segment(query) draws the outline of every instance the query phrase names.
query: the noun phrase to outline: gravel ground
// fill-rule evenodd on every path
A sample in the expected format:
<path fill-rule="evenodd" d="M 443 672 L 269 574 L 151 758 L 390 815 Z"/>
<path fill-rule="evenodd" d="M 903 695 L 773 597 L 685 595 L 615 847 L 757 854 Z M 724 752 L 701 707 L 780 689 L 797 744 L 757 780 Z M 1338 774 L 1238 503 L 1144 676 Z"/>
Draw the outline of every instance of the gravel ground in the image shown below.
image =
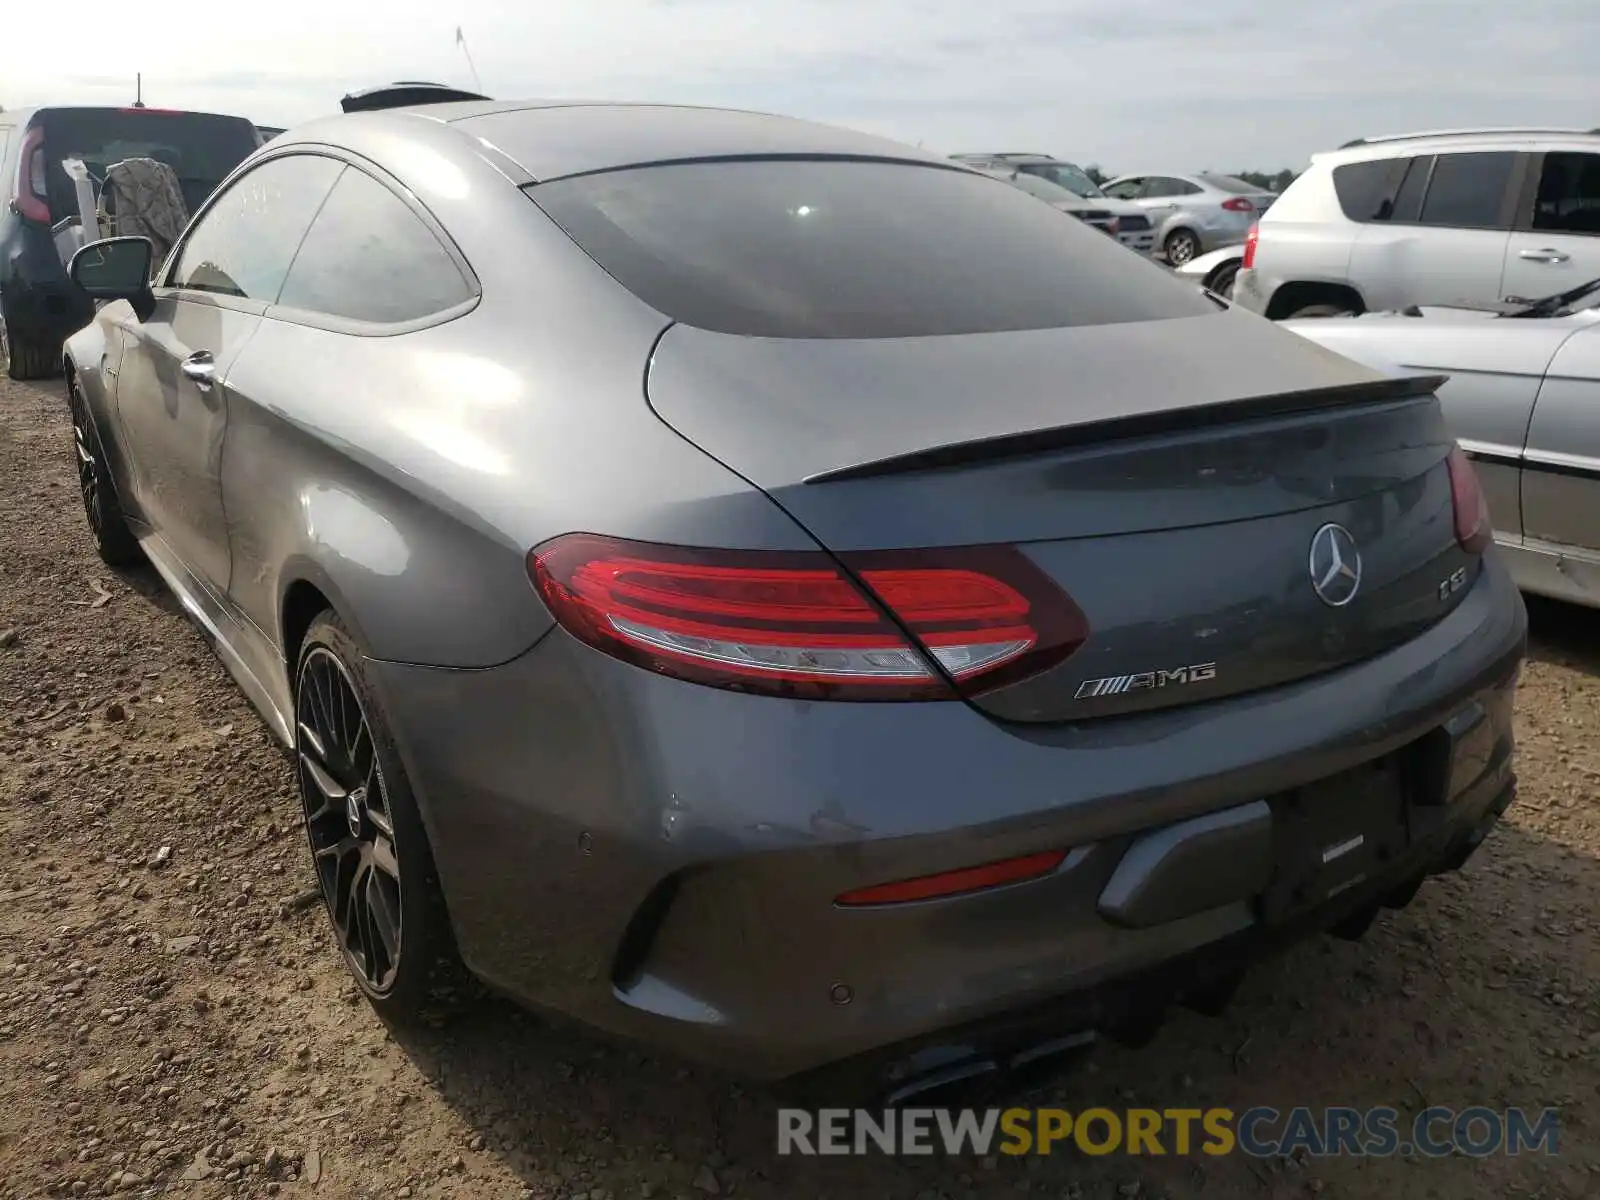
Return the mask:
<path fill-rule="evenodd" d="M 387 1032 L 345 980 L 319 907 L 295 904 L 312 883 L 287 761 L 153 574 L 103 569 L 84 532 L 60 387 L 0 384 L 0 920 L 0 1198 L 174 1192 L 202 1196 L 664 1198 L 719 1196 L 899 1200 L 1038 1195 L 1049 1197 L 1577 1197 L 1600 1192 L 1600 863 L 1597 614 L 1540 604 L 1519 706 L 1521 802 L 1464 873 L 1429 883 L 1409 910 L 1385 915 L 1359 944 L 1321 938 L 1259 968 L 1222 1019 L 1181 1014 L 1140 1052 L 1109 1048 L 1037 1099 L 1069 1106 L 1391 1105 L 1411 1114 L 1426 1104 L 1563 1107 L 1561 1151 L 1556 1158 L 1251 1162 L 1241 1157 L 919 1161 L 778 1159 L 771 1099 L 761 1091 L 551 1028 L 495 1000 L 476 1000 L 425 1036 Z"/>

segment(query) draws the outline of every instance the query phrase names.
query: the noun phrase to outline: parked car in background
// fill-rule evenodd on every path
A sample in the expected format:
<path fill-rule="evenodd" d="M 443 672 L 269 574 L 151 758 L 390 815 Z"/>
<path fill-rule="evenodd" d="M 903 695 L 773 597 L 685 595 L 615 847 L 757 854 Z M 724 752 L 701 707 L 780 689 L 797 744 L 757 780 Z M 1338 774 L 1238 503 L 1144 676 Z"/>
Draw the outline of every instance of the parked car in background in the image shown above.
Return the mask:
<path fill-rule="evenodd" d="M 1186 262 L 1171 269 L 1181 278 L 1193 281 L 1199 286 L 1220 296 L 1231 299 L 1236 277 L 1243 259 L 1244 247 L 1239 244 L 1222 248 L 1190 259 Z"/>
<path fill-rule="evenodd" d="M 991 165 L 965 164 L 1001 180 L 1048 203 L 1059 211 L 1073 216 L 1115 238 L 1125 246 L 1147 255 L 1152 247 L 1149 229 L 1124 233 L 1121 226 L 1122 214 L 1114 210 L 1117 202 L 1107 200 L 1087 199 L 1040 176 L 1025 173 L 1005 163 Z"/>
<path fill-rule="evenodd" d="M 1138 205 L 1107 196 L 1088 174 L 1074 163 L 1042 154 L 1008 152 L 1004 153 L 962 153 L 951 156 L 957 161 L 992 170 L 1014 170 L 1025 178 L 1037 178 L 1064 189 L 1090 204 L 1093 210 L 1110 213 L 1115 220 L 1117 238 L 1124 245 L 1142 254 L 1150 254 L 1156 249 L 1155 234 L 1149 215 Z"/>
<path fill-rule="evenodd" d="M 1527 591 L 1600 608 L 1600 279 L 1593 280 L 1534 302 L 1490 304 L 1474 307 L 1413 307 L 1400 312 L 1370 313 L 1355 319 L 1290 321 L 1284 326 L 1336 351 L 1380 369 L 1441 372 L 1450 376 L 1439 392 L 1445 416 L 1464 451 L 1476 461 L 1500 547 L 1517 583 Z"/>
<path fill-rule="evenodd" d="M 437 962 L 454 954 L 504 992 L 628 1036 L 771 1077 L 849 1062 L 892 1099 L 1071 1052 L 1088 1033 L 1147 1038 L 1171 999 L 1219 1006 L 1253 957 L 1291 935 L 1334 925 L 1348 937 L 1472 854 L 1514 796 L 1512 698 L 1527 628 L 1521 600 L 1489 543 L 1475 475 L 1444 429 L 1431 377 L 1392 378 L 1217 302 L 1007 184 L 907 145 L 775 116 L 676 106 L 465 102 L 326 118 L 291 129 L 250 158 L 201 209 L 152 283 L 148 243 L 134 238 L 85 246 L 72 275 L 105 305 L 67 344 L 68 396 L 87 520 L 104 559 L 149 557 L 294 758 L 313 862 L 340 952 L 362 993 L 389 1018 L 425 1013 Z"/>
<path fill-rule="evenodd" d="M 259 145 L 254 126 L 243 117 L 148 108 L 46 107 L 0 113 L 0 303 L 0 330 L 9 358 L 9 373 L 15 379 L 43 378 L 59 372 L 63 338 L 89 321 L 94 309 L 81 291 L 70 285 L 52 228 L 80 212 L 72 183 L 62 166 L 62 159 L 81 159 L 94 179 L 104 180 L 107 165 L 131 158 L 153 158 L 173 168 L 190 214 L 201 205 L 217 184 Z M 92 241 L 99 233 L 84 231 Z"/>
<path fill-rule="evenodd" d="M 1171 265 L 1181 266 L 1192 258 L 1207 251 L 1244 242 L 1253 222 L 1273 205 L 1277 197 L 1269 191 L 1230 176 L 1202 173 L 1185 175 L 1157 174 L 1124 175 L 1104 185 L 1106 195 L 1135 203 L 1145 210 L 1155 227 L 1155 242 Z"/>
<path fill-rule="evenodd" d="M 1249 244 L 1234 296 L 1239 304 L 1270 317 L 1321 316 L 1399 308 L 1413 304 L 1492 303 L 1506 298 L 1543 296 L 1600 275 L 1600 131 L 1572 129 L 1479 129 L 1364 138 L 1319 155 L 1262 219 Z"/>

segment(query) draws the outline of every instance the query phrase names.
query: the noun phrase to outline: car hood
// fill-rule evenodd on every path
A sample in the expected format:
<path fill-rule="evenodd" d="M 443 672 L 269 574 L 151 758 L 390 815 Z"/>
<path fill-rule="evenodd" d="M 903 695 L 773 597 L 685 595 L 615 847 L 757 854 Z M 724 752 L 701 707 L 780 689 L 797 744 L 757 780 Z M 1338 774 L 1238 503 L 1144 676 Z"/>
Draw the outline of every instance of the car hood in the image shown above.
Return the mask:
<path fill-rule="evenodd" d="M 1128 215 L 1148 215 L 1143 208 L 1134 202 L 1106 196 L 1085 199 L 1083 202 L 1086 207 L 1090 206 L 1107 211 L 1119 216 Z"/>

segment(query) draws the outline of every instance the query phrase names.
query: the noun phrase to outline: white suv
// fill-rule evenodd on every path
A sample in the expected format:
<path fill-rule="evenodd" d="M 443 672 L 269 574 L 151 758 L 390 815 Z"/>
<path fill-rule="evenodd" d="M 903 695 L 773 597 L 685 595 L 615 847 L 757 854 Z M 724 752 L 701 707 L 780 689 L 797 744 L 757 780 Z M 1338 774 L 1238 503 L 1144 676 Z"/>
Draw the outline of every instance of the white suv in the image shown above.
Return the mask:
<path fill-rule="evenodd" d="M 1600 276 L 1600 130 L 1488 129 L 1411 134 L 1358 140 L 1316 157 L 1262 218 L 1249 237 L 1232 296 L 1235 303 L 1273 319 L 1397 309 L 1418 303 L 1489 302 L 1547 296 Z"/>

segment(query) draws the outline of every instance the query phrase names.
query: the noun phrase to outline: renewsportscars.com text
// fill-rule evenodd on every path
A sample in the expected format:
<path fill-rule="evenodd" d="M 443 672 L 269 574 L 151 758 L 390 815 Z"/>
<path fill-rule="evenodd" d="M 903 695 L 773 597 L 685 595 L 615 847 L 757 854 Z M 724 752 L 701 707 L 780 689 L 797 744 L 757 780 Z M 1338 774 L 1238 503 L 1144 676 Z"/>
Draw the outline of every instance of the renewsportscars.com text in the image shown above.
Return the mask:
<path fill-rule="evenodd" d="M 1440 1157 L 1458 1154 L 1476 1157 L 1558 1152 L 1559 1112 L 1549 1108 L 1540 1110 L 1430 1107 L 1410 1118 L 1389 1107 L 1277 1108 L 1258 1106 L 1236 1112 L 1227 1108 L 1090 1108 L 1075 1112 L 1059 1108 L 850 1110 L 778 1110 L 778 1154 L 786 1155 L 936 1154 L 985 1156 L 996 1153 L 1017 1156 L 1076 1152 L 1088 1155 L 1175 1156 L 1244 1154 L 1261 1158 L 1291 1155 L 1376 1157 L 1403 1156 Z"/>

